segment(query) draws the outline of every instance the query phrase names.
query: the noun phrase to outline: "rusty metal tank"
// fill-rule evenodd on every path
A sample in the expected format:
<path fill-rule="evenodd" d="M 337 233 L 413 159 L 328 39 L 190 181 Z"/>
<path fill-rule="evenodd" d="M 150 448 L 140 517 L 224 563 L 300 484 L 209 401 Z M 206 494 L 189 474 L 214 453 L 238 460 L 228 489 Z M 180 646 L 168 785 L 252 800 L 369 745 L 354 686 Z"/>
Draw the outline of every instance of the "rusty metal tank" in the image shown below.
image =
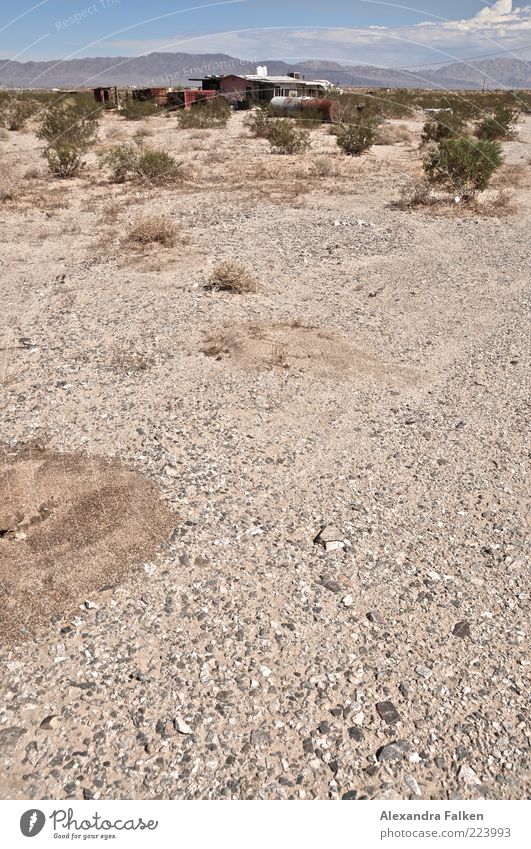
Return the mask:
<path fill-rule="evenodd" d="M 301 97 L 274 96 L 271 101 L 272 108 L 279 113 L 288 116 L 294 117 L 298 116 L 303 117 L 318 113 L 322 120 L 327 121 L 331 121 L 331 109 L 333 101 L 329 99 L 319 98 Z"/>

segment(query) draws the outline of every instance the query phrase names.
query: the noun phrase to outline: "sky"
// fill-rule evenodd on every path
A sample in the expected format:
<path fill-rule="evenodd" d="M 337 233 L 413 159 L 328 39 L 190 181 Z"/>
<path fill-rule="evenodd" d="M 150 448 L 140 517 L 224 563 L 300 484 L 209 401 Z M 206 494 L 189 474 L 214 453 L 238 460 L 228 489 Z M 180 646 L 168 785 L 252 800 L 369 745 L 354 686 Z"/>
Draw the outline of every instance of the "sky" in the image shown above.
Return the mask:
<path fill-rule="evenodd" d="M 370 0 L 218 0 L 210 3 L 205 0 L 152 0 L 148 3 L 137 0 L 0 0 L 0 60 L 15 59 L 21 62 L 94 56 L 133 56 L 151 52 L 224 53 L 250 60 L 277 59 L 292 62 L 317 58 L 347 63 L 406 68 L 424 64 L 434 67 L 463 58 L 471 58 L 503 53 L 529 61 L 531 57 L 531 4 L 510 0 L 405 0 L 399 3 Z"/>

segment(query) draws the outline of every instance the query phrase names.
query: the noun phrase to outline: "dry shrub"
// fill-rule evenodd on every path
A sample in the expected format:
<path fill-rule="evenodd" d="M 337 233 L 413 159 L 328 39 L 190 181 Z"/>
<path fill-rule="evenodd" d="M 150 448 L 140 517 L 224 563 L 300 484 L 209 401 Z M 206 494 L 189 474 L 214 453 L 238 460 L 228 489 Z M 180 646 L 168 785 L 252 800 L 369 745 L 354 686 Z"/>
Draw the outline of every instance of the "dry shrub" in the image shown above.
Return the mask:
<path fill-rule="evenodd" d="M 221 359 L 223 355 L 230 355 L 238 346 L 239 342 L 239 338 L 235 331 L 231 329 L 221 328 L 211 332 L 206 338 L 200 350 L 207 356 L 217 359 Z"/>
<path fill-rule="evenodd" d="M 525 178 L 529 176 L 529 170 L 523 164 L 518 163 L 514 164 L 504 164 L 495 175 L 491 185 L 501 188 L 516 188 L 527 182 Z"/>
<path fill-rule="evenodd" d="M 379 145 L 391 145 L 402 142 L 409 143 L 412 139 L 411 133 L 405 124 L 400 124 L 398 125 L 385 125 L 377 129 L 374 141 L 374 144 Z"/>
<path fill-rule="evenodd" d="M 428 181 L 424 178 L 417 178 L 410 181 L 401 187 L 399 199 L 395 202 L 395 206 L 400 209 L 404 210 L 415 207 L 427 205 L 434 202 L 431 196 L 431 190 Z"/>
<path fill-rule="evenodd" d="M 312 162 L 312 166 L 314 173 L 318 176 L 323 177 L 336 176 L 338 173 L 338 164 L 336 160 L 330 156 L 321 155 L 314 158 Z"/>
<path fill-rule="evenodd" d="M 226 291 L 239 294 L 254 293 L 258 291 L 258 282 L 248 271 L 245 267 L 239 263 L 230 260 L 222 263 L 214 268 L 209 278 L 209 288 L 221 291 Z"/>
<path fill-rule="evenodd" d="M 24 180 L 31 180 L 40 179 L 43 177 L 43 173 L 36 168 L 31 168 L 26 170 L 23 176 Z"/>
<path fill-rule="evenodd" d="M 472 207 L 474 213 L 488 217 L 501 218 L 514 214 L 517 210 L 517 206 L 512 193 L 503 188 L 488 197 L 480 200 L 473 198 Z"/>
<path fill-rule="evenodd" d="M 162 216 L 140 217 L 127 236 L 127 241 L 137 246 L 146 246 L 155 244 L 159 244 L 166 247 L 171 247 L 176 243 L 177 237 L 177 228 L 175 224 Z"/>

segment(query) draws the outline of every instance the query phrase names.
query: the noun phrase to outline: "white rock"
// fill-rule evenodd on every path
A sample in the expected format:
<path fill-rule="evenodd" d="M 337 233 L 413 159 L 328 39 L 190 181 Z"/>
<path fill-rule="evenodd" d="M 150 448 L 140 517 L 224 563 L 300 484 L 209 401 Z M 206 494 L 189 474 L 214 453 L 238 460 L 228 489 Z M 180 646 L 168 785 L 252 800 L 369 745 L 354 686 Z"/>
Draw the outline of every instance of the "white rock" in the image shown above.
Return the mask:
<path fill-rule="evenodd" d="M 354 601 L 353 595 L 349 594 L 342 599 L 342 604 L 346 607 L 351 607 Z"/>
<path fill-rule="evenodd" d="M 473 786 L 477 786 L 481 785 L 481 781 L 473 769 L 465 764 L 460 767 L 458 774 L 458 777 L 460 781 L 468 785 Z"/>
<path fill-rule="evenodd" d="M 184 735 L 189 735 L 193 734 L 193 731 L 181 718 L 177 717 L 174 721 L 174 726 L 177 732 Z"/>

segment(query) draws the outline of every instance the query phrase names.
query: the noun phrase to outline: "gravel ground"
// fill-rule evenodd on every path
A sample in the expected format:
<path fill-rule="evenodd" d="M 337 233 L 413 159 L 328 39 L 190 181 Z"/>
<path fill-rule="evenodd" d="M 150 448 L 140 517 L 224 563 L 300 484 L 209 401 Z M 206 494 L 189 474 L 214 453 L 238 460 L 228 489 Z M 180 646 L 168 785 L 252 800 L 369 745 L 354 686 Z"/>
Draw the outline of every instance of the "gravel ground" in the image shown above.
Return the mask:
<path fill-rule="evenodd" d="M 0 795 L 4 798 L 520 799 L 529 792 L 528 666 L 529 598 L 526 545 L 530 187 L 531 120 L 521 127 L 520 141 L 506 144 L 505 177 L 515 182 L 516 213 L 502 218 L 440 211 L 401 212 L 390 203 L 417 169 L 420 123 L 412 123 L 413 143 L 379 147 L 358 161 L 336 154 L 333 137 L 314 131 L 311 152 L 299 157 L 273 156 L 262 140 L 247 140 L 237 113 L 226 132 L 176 131 L 171 119 L 150 119 L 147 143 L 166 148 L 187 162 L 193 182 L 170 191 L 111 185 L 93 160 L 84 177 L 56 185 L 42 177 L 21 178 L 28 168 L 42 168 L 35 136 L 15 132 L 0 143 L 4 161 L 19 178 L 15 199 L 1 207 L 0 433 L 10 447 L 38 441 L 47 451 L 101 457 L 147 477 L 175 519 L 171 534 L 160 528 L 160 550 L 147 562 L 134 562 L 123 581 L 75 598 L 29 639 L 7 644 L 0 653 Z M 140 214 L 165 214 L 182 229 L 176 247 L 132 251 L 124 237 Z M 261 283 L 257 294 L 211 293 L 204 288 L 212 266 L 225 259 L 241 261 Z M 139 128 L 105 115 L 102 147 Z M 205 338 L 229 332 L 233 346 L 216 358 L 204 355 Z M 142 520 L 156 533 L 154 517 L 145 509 Z M 92 556 L 88 541 L 79 562 Z"/>

